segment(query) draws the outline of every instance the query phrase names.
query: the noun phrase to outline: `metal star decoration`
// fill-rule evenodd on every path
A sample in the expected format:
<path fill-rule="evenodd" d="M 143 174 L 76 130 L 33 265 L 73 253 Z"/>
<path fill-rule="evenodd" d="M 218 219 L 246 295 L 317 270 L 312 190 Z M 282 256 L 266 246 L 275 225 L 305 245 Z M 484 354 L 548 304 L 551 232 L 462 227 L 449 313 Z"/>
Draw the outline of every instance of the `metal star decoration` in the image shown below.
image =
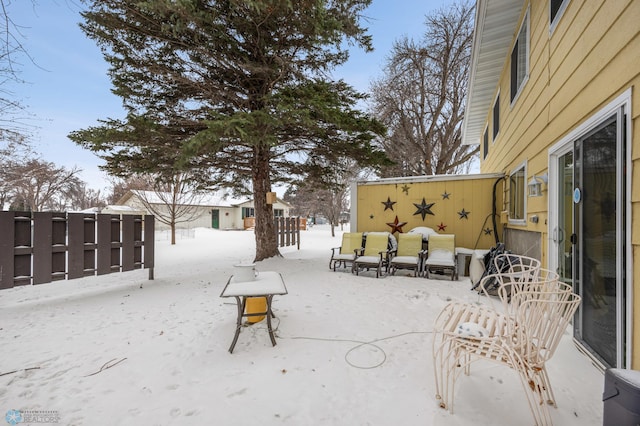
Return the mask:
<path fill-rule="evenodd" d="M 441 193 L 442 197 L 443 201 L 445 199 L 449 199 L 449 198 L 451 194 L 446 192 L 446 189 L 445 191 L 442 195 Z"/>
<path fill-rule="evenodd" d="M 440 226 L 439 224 L 438 227 L 438 231 L 445 231 L 447 226 L 448 225 L 446 225 L 441 222 Z"/>
<path fill-rule="evenodd" d="M 392 234 L 396 232 L 403 233 L 402 227 L 408 223 L 406 222 L 399 222 L 398 216 L 396 215 L 394 222 L 386 223 L 387 225 L 391 227 L 391 231 L 390 231 Z"/>
<path fill-rule="evenodd" d="M 414 215 L 421 214 L 422 218 L 423 222 L 424 221 L 426 214 L 434 215 L 434 213 L 430 210 L 431 208 L 435 203 L 431 203 L 427 204 L 424 197 L 421 204 L 413 203 L 416 208 L 418 209 L 414 214 Z"/>
<path fill-rule="evenodd" d="M 404 193 L 408 195 L 408 192 L 410 188 L 409 186 L 405 184 L 401 188 Z"/>
<path fill-rule="evenodd" d="M 389 196 L 386 202 L 384 201 L 381 203 L 385 205 L 384 211 L 388 210 L 386 209 L 394 210 L 393 208 L 393 204 L 397 203 L 390 200 L 390 198 Z"/>
<path fill-rule="evenodd" d="M 468 220 L 468 215 L 472 212 L 468 211 L 465 211 L 464 207 L 459 213 L 458 211 L 458 213 L 460 217 L 459 219 L 463 219 L 463 218 Z"/>
<path fill-rule="evenodd" d="M 485 228 L 484 230 L 484 234 L 487 235 L 491 235 L 492 233 L 492 229 L 490 228 Z"/>

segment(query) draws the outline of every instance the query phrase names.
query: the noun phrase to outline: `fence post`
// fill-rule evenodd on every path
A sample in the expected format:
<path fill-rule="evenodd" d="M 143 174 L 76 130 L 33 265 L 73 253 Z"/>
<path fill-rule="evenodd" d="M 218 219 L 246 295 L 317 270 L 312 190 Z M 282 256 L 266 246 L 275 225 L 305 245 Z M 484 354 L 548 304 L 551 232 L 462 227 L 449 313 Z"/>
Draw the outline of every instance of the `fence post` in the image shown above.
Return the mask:
<path fill-rule="evenodd" d="M 155 246 L 154 248 L 155 240 L 155 224 L 153 215 L 145 215 L 144 218 L 144 267 L 149 269 L 149 280 L 154 280 L 154 258 Z"/>
<path fill-rule="evenodd" d="M 283 218 L 285 228 L 286 240 L 286 246 L 290 246 L 291 244 L 291 222 L 290 218 Z"/>
<path fill-rule="evenodd" d="M 15 235 L 14 220 L 15 214 L 11 211 L 0 211 L 0 235 L 3 235 L 0 239 L 0 289 L 6 289 L 14 287 L 14 247 Z"/>
<path fill-rule="evenodd" d="M 121 235 L 122 249 L 122 271 L 129 271 L 134 269 L 134 215 L 122 215 L 121 227 L 122 231 Z"/>
<path fill-rule="evenodd" d="M 50 212 L 34 212 L 33 217 L 33 284 L 40 284 L 50 282 L 52 275 L 52 248 L 53 244 L 52 235 L 52 224 L 53 214 Z"/>
<path fill-rule="evenodd" d="M 14 254 L 13 286 L 20 285 L 27 285 L 32 283 L 32 255 L 33 251 L 32 240 L 32 221 L 31 212 L 15 212 L 14 220 L 15 234 L 13 254 Z"/>

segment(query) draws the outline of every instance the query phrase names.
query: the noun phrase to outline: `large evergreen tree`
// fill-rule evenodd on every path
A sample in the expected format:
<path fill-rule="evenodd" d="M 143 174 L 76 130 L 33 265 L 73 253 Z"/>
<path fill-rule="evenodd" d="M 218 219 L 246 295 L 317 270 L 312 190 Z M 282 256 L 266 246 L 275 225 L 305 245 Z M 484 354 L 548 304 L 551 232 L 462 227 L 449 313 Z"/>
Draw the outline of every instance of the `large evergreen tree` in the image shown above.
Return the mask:
<path fill-rule="evenodd" d="M 105 120 L 100 128 L 90 128 L 71 134 L 75 141 L 101 154 L 107 161 L 107 168 L 131 167 L 130 158 L 162 152 L 164 142 L 170 150 L 175 146 L 163 138 L 141 138 L 150 128 L 179 129 L 183 132 L 176 140 L 181 152 L 172 157 L 173 167 L 200 168 L 212 183 L 244 187 L 253 193 L 256 216 L 256 261 L 279 254 L 272 219 L 272 207 L 265 202 L 273 183 L 305 175 L 310 163 L 316 172 L 319 157 L 328 165 L 336 158 L 351 157 L 363 164 L 381 164 L 385 155 L 373 148 L 371 140 L 384 131 L 383 125 L 354 108 L 362 96 L 342 81 L 332 81 L 327 74 L 348 58 L 347 46 L 352 43 L 370 51 L 372 42 L 360 22 L 360 14 L 372 0 L 147 0 L 93 0 L 84 14 L 84 32 L 99 44 L 108 62 L 115 93 L 121 97 L 130 115 L 123 121 Z M 150 172 L 156 172 L 154 161 L 144 161 Z"/>

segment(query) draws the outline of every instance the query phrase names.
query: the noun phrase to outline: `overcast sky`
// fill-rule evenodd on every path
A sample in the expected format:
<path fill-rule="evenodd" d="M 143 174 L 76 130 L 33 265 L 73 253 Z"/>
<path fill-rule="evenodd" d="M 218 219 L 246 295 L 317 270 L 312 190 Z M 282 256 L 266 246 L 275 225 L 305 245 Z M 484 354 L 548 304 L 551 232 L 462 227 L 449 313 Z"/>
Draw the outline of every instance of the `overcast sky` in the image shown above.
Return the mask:
<path fill-rule="evenodd" d="M 34 117 L 31 121 L 36 127 L 33 144 L 46 160 L 70 168 L 77 166 L 83 170 L 80 176 L 92 189 L 105 189 L 109 187 L 106 175 L 97 169 L 102 161 L 90 152 L 79 147 L 66 137 L 71 132 L 97 124 L 97 119 L 122 118 L 124 113 L 120 100 L 110 92 L 111 85 L 107 75 L 107 65 L 95 43 L 84 35 L 79 27 L 81 6 L 78 0 L 41 0 L 33 2 L 28 0 L 11 0 L 7 7 L 7 13 L 21 29 L 23 46 L 35 62 L 20 56 L 20 77 L 26 82 L 10 89 Z M 374 0 L 365 15 L 370 19 L 364 23 L 373 37 L 374 52 L 367 54 L 356 48 L 352 48 L 349 62 L 335 72 L 335 77 L 343 79 L 360 91 L 367 91 L 371 80 L 381 75 L 382 67 L 394 41 L 404 36 L 420 39 L 423 33 L 425 16 L 447 4 L 448 0 Z"/>

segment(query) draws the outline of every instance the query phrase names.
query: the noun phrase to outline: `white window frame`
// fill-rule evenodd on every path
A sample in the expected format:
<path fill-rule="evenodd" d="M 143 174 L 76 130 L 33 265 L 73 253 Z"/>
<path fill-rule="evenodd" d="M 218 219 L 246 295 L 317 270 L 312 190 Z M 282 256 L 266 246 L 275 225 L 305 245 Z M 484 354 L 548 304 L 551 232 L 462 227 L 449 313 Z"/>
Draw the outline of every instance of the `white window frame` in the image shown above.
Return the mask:
<path fill-rule="evenodd" d="M 553 34 L 558 23 L 561 19 L 565 11 L 570 0 L 563 0 L 561 5 L 556 14 L 556 15 L 554 19 L 551 18 L 551 0 L 549 3 L 549 16 L 550 24 L 549 31 L 550 35 Z"/>
<path fill-rule="evenodd" d="M 491 116 L 492 132 L 492 143 L 496 143 L 495 142 L 500 133 L 500 104 L 499 106 L 500 98 L 500 91 L 498 91 L 493 103 Z M 498 130 L 496 133 L 495 126 L 496 122 L 495 118 L 496 104 L 498 108 Z"/>
<path fill-rule="evenodd" d="M 525 160 L 512 170 L 509 176 L 509 190 L 508 223 L 511 225 L 526 225 L 527 211 L 527 161 Z M 522 204 L 522 217 L 515 218 L 511 215 L 514 213 L 512 202 L 512 177 L 519 172 L 523 172 L 522 185 L 520 190 L 523 201 Z"/>
<path fill-rule="evenodd" d="M 482 160 L 484 161 L 487 157 L 489 153 L 489 126 L 487 125 L 483 133 L 482 140 Z"/>
<path fill-rule="evenodd" d="M 511 106 L 514 106 L 528 81 L 529 77 L 529 68 L 530 60 L 529 62 L 530 50 L 530 10 L 528 7 L 525 16 L 518 31 L 516 41 L 518 41 L 523 30 L 526 30 L 524 35 L 525 45 L 525 75 L 517 88 L 516 93 L 511 100 Z M 511 81 L 512 77 L 511 68 L 514 65 L 510 65 L 509 71 L 510 79 L 510 92 L 511 90 Z M 511 58 L 513 51 L 513 47 L 511 53 Z M 514 41 L 514 48 L 516 43 L 515 41 Z M 517 47 L 520 47 L 519 42 Z"/>

